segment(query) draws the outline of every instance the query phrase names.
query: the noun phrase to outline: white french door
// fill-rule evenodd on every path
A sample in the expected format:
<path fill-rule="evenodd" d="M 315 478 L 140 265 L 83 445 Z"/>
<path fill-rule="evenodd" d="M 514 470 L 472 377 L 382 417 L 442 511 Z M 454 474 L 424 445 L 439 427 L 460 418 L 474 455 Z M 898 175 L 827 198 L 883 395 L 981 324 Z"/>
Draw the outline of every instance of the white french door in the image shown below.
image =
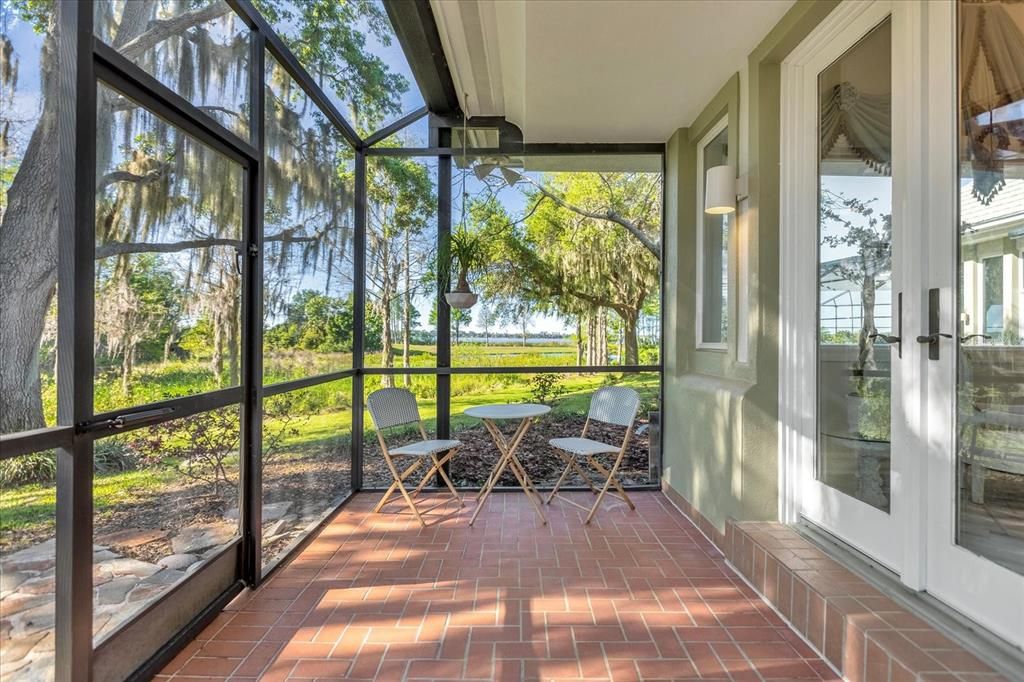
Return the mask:
<path fill-rule="evenodd" d="M 1024 7 L 998 2 L 989 4 L 937 5 L 929 8 L 929 34 L 960 38 L 931 41 L 927 59 L 929 107 L 928 239 L 921 288 L 927 290 L 933 313 L 932 325 L 925 318 L 925 330 L 946 333 L 923 362 L 925 442 L 918 446 L 928 465 L 925 501 L 927 552 L 925 587 L 929 592 L 1020 647 L 1024 647 L 1024 328 L 1024 287 L 1020 240 L 1024 232 L 1024 89 Z"/>
<path fill-rule="evenodd" d="M 943 3 L 846 0 L 783 63 L 782 84 L 780 427 L 783 491 L 780 515 L 790 523 L 802 518 L 824 528 L 898 574 L 906 586 L 928 592 L 1017 646 L 1024 646 L 1024 258 L 1024 6 L 1014 3 Z"/>
<path fill-rule="evenodd" d="M 907 451 L 901 422 L 902 378 L 908 371 L 908 349 L 901 342 L 900 294 L 904 286 L 902 264 L 915 223 L 907 216 L 905 134 L 906 100 L 895 94 L 911 79 L 904 61 L 899 58 L 898 37 L 907 32 L 904 3 L 880 2 L 844 4 L 790 57 L 784 70 L 783 233 L 783 352 L 790 365 L 783 370 L 783 401 L 789 401 L 788 435 L 797 451 L 792 472 L 799 506 L 791 512 L 818 524 L 898 573 L 903 565 L 904 542 L 898 530 L 901 515 L 900 476 Z"/>

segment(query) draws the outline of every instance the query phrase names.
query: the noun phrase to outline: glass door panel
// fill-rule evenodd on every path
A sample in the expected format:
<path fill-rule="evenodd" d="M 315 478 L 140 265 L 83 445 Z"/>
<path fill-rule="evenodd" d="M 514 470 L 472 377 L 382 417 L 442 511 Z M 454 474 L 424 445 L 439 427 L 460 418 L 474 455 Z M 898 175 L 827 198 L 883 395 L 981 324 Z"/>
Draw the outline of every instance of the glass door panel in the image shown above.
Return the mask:
<path fill-rule="evenodd" d="M 913 224 L 894 210 L 906 203 L 906 175 L 901 170 L 907 100 L 895 83 L 908 80 L 908 66 L 893 58 L 894 34 L 907 21 L 905 3 L 877 2 L 859 5 L 827 31 L 829 39 L 816 41 L 795 62 L 791 139 L 798 141 L 785 165 L 793 175 L 794 232 L 799 232 L 798 242 L 786 245 L 784 266 L 798 284 L 792 295 L 798 312 L 791 325 L 800 332 L 792 361 L 801 368 L 794 384 L 799 394 L 800 515 L 893 570 L 901 573 L 906 552 L 898 527 L 903 516 L 898 473 L 909 449 L 898 445 L 905 433 L 892 430 L 894 409 L 899 410 L 905 367 L 900 354 L 900 295 L 907 272 L 897 264 Z"/>
<path fill-rule="evenodd" d="M 928 7 L 938 17 L 934 25 L 947 28 L 951 43 L 934 42 L 933 54 L 925 62 L 930 67 L 928 100 L 935 112 L 927 150 L 934 180 L 927 189 L 930 223 L 925 245 L 928 297 L 938 299 L 938 331 L 952 333 L 949 339 L 941 338 L 926 364 L 928 422 L 927 473 L 927 591 L 1017 647 L 1024 646 L 1024 346 L 1021 339 L 1022 250 L 1024 229 L 1024 141 L 1020 134 L 1024 108 L 1024 5 L 998 1 Z M 948 73 L 951 62 L 957 65 L 952 77 Z"/>
<path fill-rule="evenodd" d="M 995 47 L 999 54 L 1024 57 L 1024 12 L 1009 3 L 993 3 L 982 6 L 961 6 L 960 120 L 959 161 L 959 306 L 960 344 L 956 394 L 959 442 L 956 451 L 958 479 L 956 541 L 960 546 L 1016 573 L 1024 575 L 1024 346 L 1021 315 L 1022 269 L 1021 253 L 1024 243 L 1024 141 L 1019 132 L 1024 124 L 1024 95 L 1019 86 L 1024 73 L 1014 66 L 1021 63 L 986 58 Z M 998 35 L 985 29 L 986 24 L 1006 26 Z"/>
<path fill-rule="evenodd" d="M 893 332 L 892 257 L 892 229 L 891 20 L 887 19 L 819 74 L 818 246 L 817 450 L 815 476 L 821 483 L 882 511 L 890 510 L 890 422 L 893 349 L 883 340 Z"/>

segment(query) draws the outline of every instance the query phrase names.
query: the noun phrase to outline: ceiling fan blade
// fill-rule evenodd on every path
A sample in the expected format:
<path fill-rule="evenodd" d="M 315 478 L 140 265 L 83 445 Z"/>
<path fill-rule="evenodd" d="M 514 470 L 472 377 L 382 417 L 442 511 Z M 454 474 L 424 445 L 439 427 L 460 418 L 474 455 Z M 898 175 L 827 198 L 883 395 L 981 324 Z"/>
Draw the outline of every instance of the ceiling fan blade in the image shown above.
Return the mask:
<path fill-rule="evenodd" d="M 481 163 L 474 166 L 473 170 L 474 174 L 479 181 L 483 181 L 497 166 L 492 163 Z"/>
<path fill-rule="evenodd" d="M 499 170 L 505 181 L 508 186 L 512 186 L 522 179 L 521 174 L 514 170 L 506 166 L 501 166 Z"/>

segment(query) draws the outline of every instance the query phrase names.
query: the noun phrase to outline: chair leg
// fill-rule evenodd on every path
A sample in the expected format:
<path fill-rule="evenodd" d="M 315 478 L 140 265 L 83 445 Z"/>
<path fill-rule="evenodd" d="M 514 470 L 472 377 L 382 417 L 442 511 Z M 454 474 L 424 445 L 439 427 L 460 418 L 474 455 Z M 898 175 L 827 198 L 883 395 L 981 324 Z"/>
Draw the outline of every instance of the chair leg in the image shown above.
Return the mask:
<path fill-rule="evenodd" d="M 377 513 L 381 511 L 385 505 L 389 502 L 391 496 L 397 487 L 397 483 L 393 482 L 389 487 L 383 496 L 373 510 L 373 513 Z"/>
<path fill-rule="evenodd" d="M 562 483 L 569 472 L 573 468 L 574 460 L 570 457 L 566 457 L 559 451 L 557 451 L 558 455 L 567 462 L 563 471 L 545 502 L 545 504 L 550 504 L 558 492 Z"/>
<path fill-rule="evenodd" d="M 635 506 L 618 480 L 617 477 L 611 476 L 611 473 L 593 457 L 590 457 L 590 464 L 603 475 L 607 477 L 611 477 L 612 484 L 616 489 L 620 497 L 626 502 L 630 509 L 635 510 Z"/>
<path fill-rule="evenodd" d="M 415 489 L 412 494 L 414 496 L 418 495 L 429 482 L 432 477 L 436 471 L 436 467 L 432 465 L 426 472 L 423 476 Z"/>
<path fill-rule="evenodd" d="M 587 485 L 592 493 L 597 493 L 597 490 L 589 477 L 582 468 L 577 461 L 573 458 L 571 461 L 574 469 Z"/>
<path fill-rule="evenodd" d="M 372 512 L 377 513 L 387 504 L 391 501 L 391 496 L 398 486 L 397 482 L 393 482 Z M 413 464 L 408 467 L 400 474 L 398 479 L 403 481 L 418 469 L 422 464 L 421 460 L 416 460 Z M 418 488 L 413 494 L 414 496 L 419 492 Z"/>
<path fill-rule="evenodd" d="M 446 472 L 443 465 L 454 456 L 455 449 L 449 451 L 440 461 L 435 455 L 431 456 L 434 462 L 434 466 L 448 488 L 455 500 L 459 502 L 460 506 L 465 506 L 465 505 Z"/>
<path fill-rule="evenodd" d="M 617 485 L 615 477 L 625 452 L 625 446 L 619 453 L 619 454 L 602 487 L 593 506 L 584 523 L 588 525 L 599 508 L 605 494 L 615 481 Z"/>
<path fill-rule="evenodd" d="M 419 465 L 420 459 L 412 466 L 401 474 L 398 472 L 390 456 L 385 451 L 384 458 L 389 469 L 395 481 L 395 484 L 409 507 L 412 511 L 422 527 L 427 526 L 415 504 L 412 497 L 403 484 L 404 478 L 411 474 Z"/>

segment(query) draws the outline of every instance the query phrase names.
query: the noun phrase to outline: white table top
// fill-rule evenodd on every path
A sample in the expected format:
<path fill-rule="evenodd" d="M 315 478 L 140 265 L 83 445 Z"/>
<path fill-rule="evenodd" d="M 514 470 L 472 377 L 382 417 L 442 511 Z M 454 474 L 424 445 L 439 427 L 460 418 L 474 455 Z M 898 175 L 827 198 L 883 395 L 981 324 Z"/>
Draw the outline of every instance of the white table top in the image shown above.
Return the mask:
<path fill-rule="evenodd" d="M 551 407 L 540 404 L 494 404 L 471 407 L 465 410 L 464 414 L 468 416 L 481 419 L 494 420 L 523 419 L 540 416 L 550 412 Z"/>

